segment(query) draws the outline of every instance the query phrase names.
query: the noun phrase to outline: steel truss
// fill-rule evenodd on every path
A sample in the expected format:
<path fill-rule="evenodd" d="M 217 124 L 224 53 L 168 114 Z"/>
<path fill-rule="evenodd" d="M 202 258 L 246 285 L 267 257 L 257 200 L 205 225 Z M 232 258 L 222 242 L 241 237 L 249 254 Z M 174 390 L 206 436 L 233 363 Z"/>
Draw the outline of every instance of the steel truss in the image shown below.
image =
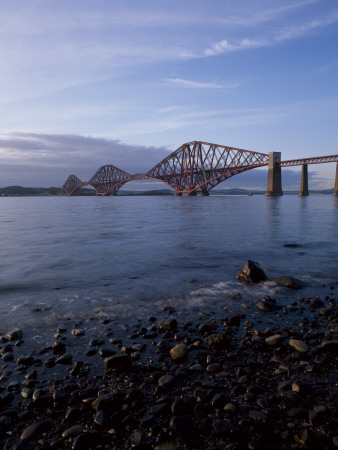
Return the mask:
<path fill-rule="evenodd" d="M 154 179 L 164 182 L 178 193 L 192 193 L 198 190 L 206 193 L 221 182 L 235 175 L 254 168 L 268 165 L 268 155 L 256 152 L 197 141 L 192 141 L 183 145 L 151 169 L 147 173 L 132 175 L 112 165 L 106 165 L 101 167 L 88 182 L 83 182 L 74 175 L 70 175 L 63 187 L 63 192 L 69 196 L 82 186 L 92 186 L 98 195 L 117 194 L 118 190 L 128 181 L 143 179 Z"/>
<path fill-rule="evenodd" d="M 312 157 L 308 158 L 291 160 L 281 161 L 277 164 L 281 166 L 282 167 L 295 166 L 309 164 L 317 164 L 324 163 L 337 162 L 338 160 L 338 155 L 330 155 L 328 156 Z"/>
<path fill-rule="evenodd" d="M 99 167 L 99 169 L 88 182 L 88 184 L 95 188 L 97 195 L 106 195 L 110 193 L 116 195 L 118 191 L 126 182 L 131 180 L 132 176 L 126 172 L 112 165 L 107 165 Z"/>
<path fill-rule="evenodd" d="M 203 142 L 193 141 L 182 145 L 182 146 L 146 173 L 146 178 L 153 178 L 164 182 L 174 189 L 178 193 L 190 193 L 199 190 L 206 193 L 221 182 L 233 176 L 248 170 L 268 164 L 268 155 L 266 154 Z"/>
<path fill-rule="evenodd" d="M 75 175 L 70 175 L 67 179 L 65 183 L 62 187 L 62 190 L 64 194 L 68 195 L 72 195 L 76 190 L 85 185 L 87 184 L 83 182 Z"/>

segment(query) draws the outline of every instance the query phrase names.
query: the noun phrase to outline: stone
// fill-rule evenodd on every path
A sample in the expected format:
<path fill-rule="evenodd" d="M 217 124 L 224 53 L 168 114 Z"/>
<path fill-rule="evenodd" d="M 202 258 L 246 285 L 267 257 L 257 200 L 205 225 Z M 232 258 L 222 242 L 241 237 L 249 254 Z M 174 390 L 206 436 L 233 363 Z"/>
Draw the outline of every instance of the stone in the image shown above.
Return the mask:
<path fill-rule="evenodd" d="M 280 276 L 273 279 L 273 281 L 278 284 L 277 285 L 289 288 L 289 289 L 293 289 L 297 290 L 305 287 L 306 285 L 305 283 L 298 279 L 291 276 Z"/>
<path fill-rule="evenodd" d="M 58 341 L 53 342 L 52 346 L 52 350 L 53 352 L 56 356 L 60 356 L 65 353 L 66 345 L 60 340 L 56 340 Z"/>
<path fill-rule="evenodd" d="M 209 373 L 215 373 L 220 372 L 221 368 L 221 365 L 218 363 L 212 363 L 207 366 L 206 371 Z"/>
<path fill-rule="evenodd" d="M 107 347 L 101 347 L 98 353 L 98 355 L 102 358 L 107 358 L 116 354 L 116 352 L 113 348 Z"/>
<path fill-rule="evenodd" d="M 6 334 L 7 339 L 10 339 L 8 340 L 13 341 L 18 340 L 22 338 L 23 334 L 22 330 L 19 328 L 15 328 L 15 329 L 11 331 Z"/>
<path fill-rule="evenodd" d="M 67 365 L 72 364 L 72 354 L 70 353 L 66 353 L 64 354 L 55 360 L 55 363 L 60 364 Z"/>
<path fill-rule="evenodd" d="M 103 428 L 105 428 L 109 427 L 111 422 L 110 420 L 110 416 L 108 412 L 104 410 L 99 410 L 96 414 L 94 418 L 94 423 Z"/>
<path fill-rule="evenodd" d="M 85 331 L 82 329 L 75 328 L 77 329 L 73 329 L 71 332 L 72 335 L 74 336 L 78 336 L 80 337 L 85 335 Z"/>
<path fill-rule="evenodd" d="M 170 342 L 166 339 L 161 339 L 157 344 L 157 352 L 160 353 L 169 353 L 171 349 L 171 346 Z"/>
<path fill-rule="evenodd" d="M 62 437 L 66 439 L 77 436 L 83 432 L 84 428 L 82 425 L 78 424 L 69 428 L 62 432 Z"/>
<path fill-rule="evenodd" d="M 70 407 L 72 408 L 68 408 L 65 415 L 65 421 L 68 422 L 74 422 L 81 416 L 82 412 L 79 408 L 78 408 Z"/>
<path fill-rule="evenodd" d="M 281 344 L 283 342 L 284 338 L 283 336 L 279 334 L 275 334 L 275 335 L 270 336 L 265 339 L 265 341 L 268 345 L 273 346 L 275 346 Z"/>
<path fill-rule="evenodd" d="M 124 354 L 125 355 L 116 355 L 109 357 L 104 360 L 104 367 L 106 372 L 115 372 L 128 370 L 131 366 L 132 362 L 128 355 Z"/>
<path fill-rule="evenodd" d="M 227 336 L 222 333 L 218 333 L 220 334 L 212 334 L 206 337 L 205 340 L 206 342 L 212 350 L 225 350 L 227 349 L 229 344 L 229 340 Z"/>
<path fill-rule="evenodd" d="M 162 375 L 158 380 L 158 385 L 161 387 L 171 387 L 174 383 L 175 379 L 174 376 L 170 375 Z"/>
<path fill-rule="evenodd" d="M 262 298 L 261 301 L 256 304 L 257 308 L 265 312 L 273 312 L 282 309 L 282 307 L 276 303 L 276 301 L 268 296 L 266 296 Z"/>
<path fill-rule="evenodd" d="M 176 435 L 182 439 L 186 441 L 187 441 L 194 437 L 195 433 L 194 425 L 193 424 L 192 417 L 190 416 L 173 416 L 170 422 L 170 428 L 173 432 Z"/>
<path fill-rule="evenodd" d="M 231 434 L 235 427 L 234 426 L 230 421 L 223 419 L 218 419 L 220 420 L 215 420 L 212 424 L 212 426 L 217 436 L 226 437 L 227 437 Z"/>
<path fill-rule="evenodd" d="M 176 319 L 171 319 L 173 318 L 165 320 L 158 321 L 158 327 L 159 331 L 174 330 L 178 329 L 177 328 L 177 323 Z"/>
<path fill-rule="evenodd" d="M 187 359 L 189 352 L 189 350 L 186 344 L 182 343 L 180 344 L 178 344 L 172 348 L 171 347 L 170 354 L 170 355 L 173 361 L 184 361 Z"/>
<path fill-rule="evenodd" d="M 241 271 L 237 276 L 236 278 L 242 281 L 254 283 L 259 283 L 259 282 L 267 280 L 267 277 L 265 273 L 258 263 L 250 260 L 248 260 L 244 265 Z"/>
<path fill-rule="evenodd" d="M 40 422 L 34 423 L 30 425 L 25 429 L 21 435 L 21 439 L 24 440 L 29 440 L 34 439 L 50 429 L 51 427 L 51 423 L 46 421 L 42 421 Z"/>
<path fill-rule="evenodd" d="M 17 362 L 20 365 L 31 366 L 34 362 L 34 357 L 30 355 L 26 356 L 22 356 L 18 357 Z"/>
<path fill-rule="evenodd" d="M 321 352 L 325 352 L 337 354 L 338 352 L 338 340 L 325 340 L 321 342 L 321 343 L 318 350 Z"/>
<path fill-rule="evenodd" d="M 110 411 L 112 411 L 116 409 L 120 404 L 120 403 L 117 399 L 115 394 L 114 393 L 110 393 L 108 394 L 102 395 L 97 398 L 93 401 L 92 402 L 92 408 L 97 412 L 101 410 Z"/>
<path fill-rule="evenodd" d="M 308 348 L 307 344 L 303 341 L 294 339 L 290 339 L 289 342 L 289 346 L 294 350 L 300 353 L 306 353 L 308 352 Z"/>
<path fill-rule="evenodd" d="M 208 320 L 210 321 L 205 322 L 199 326 L 199 332 L 203 335 L 212 333 L 213 331 L 217 329 L 217 320 L 213 319 Z"/>

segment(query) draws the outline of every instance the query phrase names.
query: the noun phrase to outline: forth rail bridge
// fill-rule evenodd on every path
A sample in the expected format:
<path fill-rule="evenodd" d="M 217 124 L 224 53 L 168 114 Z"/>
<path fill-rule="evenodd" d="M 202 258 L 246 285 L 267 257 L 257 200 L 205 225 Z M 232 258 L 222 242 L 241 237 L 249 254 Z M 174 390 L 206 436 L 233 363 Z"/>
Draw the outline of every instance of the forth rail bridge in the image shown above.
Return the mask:
<path fill-rule="evenodd" d="M 209 191 L 220 183 L 233 176 L 258 167 L 268 166 L 268 175 L 266 195 L 271 196 L 283 196 L 282 185 L 281 168 L 291 166 L 302 166 L 302 172 L 300 190 L 299 194 L 305 196 L 309 194 L 308 185 L 308 164 L 330 163 L 337 162 L 334 195 L 338 195 L 338 155 L 323 156 L 281 161 L 281 152 L 271 152 L 267 154 L 214 144 L 199 141 L 195 141 L 184 144 L 147 172 L 132 175 L 112 165 L 101 166 L 88 182 L 84 182 L 74 175 L 70 175 L 62 187 L 63 193 L 68 196 L 73 194 L 80 188 L 84 186 L 92 186 L 95 190 L 97 195 L 116 195 L 121 187 L 126 183 L 130 181 L 145 179 L 151 179 L 161 181 L 166 184 L 175 191 L 175 195 L 196 195 L 198 191 L 203 195 L 209 195 Z"/>

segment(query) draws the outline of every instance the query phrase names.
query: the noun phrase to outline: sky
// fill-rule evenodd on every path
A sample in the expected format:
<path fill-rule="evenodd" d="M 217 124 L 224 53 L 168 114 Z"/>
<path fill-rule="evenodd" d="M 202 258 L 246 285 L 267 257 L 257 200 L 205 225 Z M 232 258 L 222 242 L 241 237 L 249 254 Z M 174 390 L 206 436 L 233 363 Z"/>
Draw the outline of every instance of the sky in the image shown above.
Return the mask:
<path fill-rule="evenodd" d="M 25 0 L 0 0 L 0 187 L 14 185 L 42 187 L 61 186 L 70 174 L 74 174 L 84 181 L 88 181 L 101 165 L 112 164 L 129 173 L 140 173 L 148 170 L 184 143 L 197 140 L 265 153 L 277 151 L 282 153 L 282 160 L 324 155 L 338 154 L 338 2 L 325 0 Z M 219 188 L 236 187 L 265 190 L 267 169 L 256 169 L 234 177 L 221 184 Z M 335 164 L 309 165 L 310 189 L 333 188 L 336 168 Z M 283 170 L 283 189 L 299 189 L 301 167 Z M 147 180 L 126 184 L 125 188 L 147 188 L 152 185 Z"/>

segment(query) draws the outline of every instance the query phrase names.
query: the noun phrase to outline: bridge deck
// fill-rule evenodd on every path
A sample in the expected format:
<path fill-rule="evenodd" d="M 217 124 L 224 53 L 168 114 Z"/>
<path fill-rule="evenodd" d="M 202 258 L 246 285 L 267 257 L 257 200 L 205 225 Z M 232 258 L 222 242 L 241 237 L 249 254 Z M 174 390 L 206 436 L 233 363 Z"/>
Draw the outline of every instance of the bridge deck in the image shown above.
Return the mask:
<path fill-rule="evenodd" d="M 295 166 L 307 164 L 315 164 L 324 163 L 337 162 L 338 160 L 338 155 L 331 155 L 327 156 L 313 157 L 308 158 L 291 160 L 280 161 L 278 164 L 279 166 L 284 167 L 291 166 Z"/>

